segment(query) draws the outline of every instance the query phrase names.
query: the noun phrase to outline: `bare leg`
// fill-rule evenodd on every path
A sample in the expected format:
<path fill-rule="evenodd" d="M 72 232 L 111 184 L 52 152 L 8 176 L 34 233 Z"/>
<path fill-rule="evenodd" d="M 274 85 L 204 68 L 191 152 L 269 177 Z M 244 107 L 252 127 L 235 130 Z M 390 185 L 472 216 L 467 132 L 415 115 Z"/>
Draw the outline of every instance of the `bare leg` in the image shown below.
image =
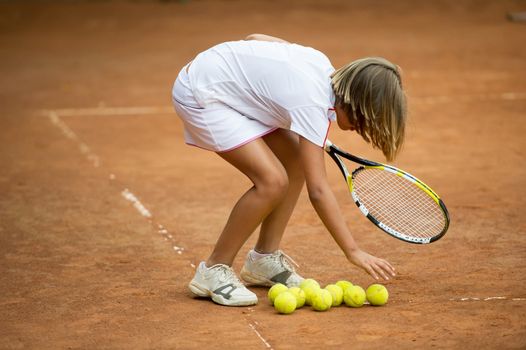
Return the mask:
<path fill-rule="evenodd" d="M 231 266 L 235 257 L 242 246 L 257 227 L 273 210 L 283 199 L 287 193 L 288 182 L 285 168 L 263 139 L 257 139 L 241 147 L 231 151 L 218 154 L 248 177 L 255 184 L 238 201 L 233 209 L 212 253 L 205 264 L 209 266 L 220 263 Z"/>
<path fill-rule="evenodd" d="M 304 176 L 298 154 L 299 142 L 298 135 L 290 131 L 281 129 L 264 137 L 265 142 L 269 146 L 285 168 L 288 177 L 289 183 L 288 189 L 285 197 L 262 222 L 260 233 L 255 249 L 261 253 L 268 253 L 273 252 L 278 249 L 287 224 L 295 207 L 304 183 Z"/>

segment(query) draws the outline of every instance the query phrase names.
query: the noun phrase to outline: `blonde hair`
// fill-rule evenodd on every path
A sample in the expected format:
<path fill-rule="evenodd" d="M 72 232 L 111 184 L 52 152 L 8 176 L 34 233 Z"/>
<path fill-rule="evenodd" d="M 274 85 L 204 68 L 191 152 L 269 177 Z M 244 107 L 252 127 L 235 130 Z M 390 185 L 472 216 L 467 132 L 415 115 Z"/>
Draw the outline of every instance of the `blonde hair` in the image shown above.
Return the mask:
<path fill-rule="evenodd" d="M 376 57 L 368 57 L 351 62 L 335 71 L 332 77 L 332 85 L 336 98 L 336 102 L 345 112 L 351 124 L 366 142 L 371 142 L 374 147 L 380 149 L 389 161 L 393 160 L 403 144 L 405 131 L 405 124 L 407 116 L 406 99 L 402 87 L 400 72 L 398 67 L 384 58 Z"/>

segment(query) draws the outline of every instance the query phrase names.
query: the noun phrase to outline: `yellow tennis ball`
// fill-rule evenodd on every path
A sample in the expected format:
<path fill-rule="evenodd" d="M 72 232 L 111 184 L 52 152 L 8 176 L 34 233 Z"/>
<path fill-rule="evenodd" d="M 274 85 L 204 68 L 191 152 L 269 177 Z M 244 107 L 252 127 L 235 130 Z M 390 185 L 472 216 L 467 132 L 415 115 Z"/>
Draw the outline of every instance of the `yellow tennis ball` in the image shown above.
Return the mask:
<path fill-rule="evenodd" d="M 297 309 L 302 307 L 305 303 L 305 292 L 301 289 L 298 287 L 292 287 L 290 288 L 289 288 L 288 292 L 292 293 L 296 298 L 297 305 L 296 306 Z"/>
<path fill-rule="evenodd" d="M 305 303 L 308 305 L 312 305 L 312 300 L 311 300 L 313 293 L 320 289 L 319 283 L 316 281 L 312 279 L 304 279 L 300 284 L 300 289 L 304 290 L 305 296 Z"/>
<path fill-rule="evenodd" d="M 305 304 L 310 305 L 312 305 L 312 298 L 320 289 L 321 288 L 315 285 L 308 285 L 310 286 L 306 286 L 303 290 L 305 294 Z"/>
<path fill-rule="evenodd" d="M 372 284 L 367 288 L 366 293 L 366 297 L 369 302 L 371 305 L 380 306 L 386 304 L 388 300 L 389 295 L 387 290 L 386 287 L 380 284 Z"/>
<path fill-rule="evenodd" d="M 353 286 L 348 288 L 345 292 L 343 297 L 344 301 L 347 306 L 356 307 L 362 307 L 366 299 L 366 294 L 362 287 L 361 287 L 357 285 L 353 285 Z"/>
<path fill-rule="evenodd" d="M 296 298 L 293 294 L 287 291 L 281 293 L 275 298 L 274 303 L 274 307 L 276 311 L 282 314 L 289 314 L 295 311 L 297 305 Z"/>
<path fill-rule="evenodd" d="M 285 284 L 277 283 L 270 288 L 268 292 L 268 297 L 271 304 L 274 304 L 274 302 L 277 296 L 282 293 L 288 290 L 287 286 L 283 285 Z"/>
<path fill-rule="evenodd" d="M 342 288 L 342 290 L 345 294 L 345 291 L 350 287 L 354 285 L 350 282 L 346 280 L 341 280 L 335 283 L 335 284 Z"/>
<path fill-rule="evenodd" d="M 331 293 L 332 299 L 332 307 L 341 305 L 341 304 L 343 300 L 343 291 L 341 287 L 337 285 L 334 284 L 330 284 L 325 287 L 326 291 L 327 290 Z"/>
<path fill-rule="evenodd" d="M 299 287 L 302 289 L 303 289 L 308 286 L 317 286 L 319 289 L 320 285 L 319 284 L 316 280 L 309 278 L 302 280 Z"/>
<path fill-rule="evenodd" d="M 319 311 L 325 311 L 330 309 L 333 301 L 331 293 L 328 290 L 324 289 L 318 289 L 314 294 L 312 297 L 312 306 L 314 310 Z"/>

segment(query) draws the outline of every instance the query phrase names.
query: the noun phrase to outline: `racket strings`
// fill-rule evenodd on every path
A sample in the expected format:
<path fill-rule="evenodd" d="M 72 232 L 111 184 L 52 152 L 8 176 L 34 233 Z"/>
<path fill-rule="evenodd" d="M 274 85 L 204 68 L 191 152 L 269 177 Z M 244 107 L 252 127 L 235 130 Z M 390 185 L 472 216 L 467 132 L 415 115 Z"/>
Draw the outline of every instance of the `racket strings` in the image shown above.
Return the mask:
<path fill-rule="evenodd" d="M 439 220 L 432 220 L 426 219 L 426 208 L 420 208 L 420 210 L 416 211 L 414 209 L 402 208 L 390 205 L 389 203 L 385 203 L 385 196 L 378 196 L 384 201 L 384 205 L 372 204 L 369 201 L 368 205 L 364 203 L 373 217 L 387 226 L 399 232 L 416 237 L 431 237 L 440 232 L 443 226 Z M 411 199 L 403 198 L 399 198 L 396 200 L 406 202 Z M 419 221 L 415 221 L 415 217 L 421 218 Z M 362 199 L 361 202 L 368 202 Z M 386 213 L 386 210 L 390 210 L 391 211 Z M 387 205 L 389 209 L 385 209 Z"/>
<path fill-rule="evenodd" d="M 441 208 L 432 197 L 408 179 L 385 170 L 376 168 L 366 168 L 356 172 L 353 176 L 353 186 L 360 203 L 364 205 L 372 216 L 386 226 L 400 233 L 419 238 L 429 238 L 441 233 L 447 223 Z"/>
<path fill-rule="evenodd" d="M 377 203 L 383 203 L 379 201 L 388 198 L 394 199 L 395 198 L 392 194 L 387 186 L 377 187 L 372 186 L 369 181 L 371 188 L 377 188 L 373 191 L 369 190 L 370 193 L 368 195 L 375 198 L 377 200 L 371 202 L 374 209 L 380 210 L 383 208 Z M 411 207 L 405 206 L 396 206 L 398 216 L 397 216 L 400 220 L 413 218 L 411 216 L 414 212 Z M 436 202 L 425 195 L 421 197 L 423 197 L 424 201 L 420 202 L 423 206 L 421 209 L 424 211 L 431 210 L 435 207 Z M 414 198 L 407 194 L 412 192 L 400 192 L 396 198 L 399 202 L 410 203 Z M 437 222 L 427 222 L 432 225 Z M 402 185 L 406 185 L 406 181 L 403 181 Z M 401 178 L 398 176 L 394 179 L 397 180 Z"/>
<path fill-rule="evenodd" d="M 369 205 L 371 214 L 381 222 L 397 231 L 417 237 L 431 237 L 440 232 L 443 226 L 440 220 L 429 219 L 428 215 L 430 210 L 433 212 L 433 206 L 429 204 L 430 200 L 426 197 L 424 202 L 418 202 L 424 205 L 416 209 L 409 206 L 399 206 L 400 203 L 408 204 L 413 202 L 415 198 L 401 195 L 393 202 L 386 201 L 386 198 L 395 199 L 391 194 L 388 198 L 386 193 L 378 193 L 375 199 L 376 203 L 373 202 Z"/>
<path fill-rule="evenodd" d="M 411 235 L 417 237 L 426 237 L 429 233 L 432 237 L 436 232 L 440 232 L 442 226 L 440 220 L 428 220 L 428 214 L 429 210 L 433 211 L 433 207 L 429 205 L 429 200 L 420 201 L 419 204 L 425 204 L 417 209 L 408 205 L 416 200 L 410 196 L 402 195 L 395 197 L 387 191 L 383 190 L 376 193 L 372 196 L 370 201 L 366 201 L 364 195 L 362 195 L 362 202 L 368 202 L 368 206 L 364 203 L 374 217 L 387 226 L 399 232 Z"/>

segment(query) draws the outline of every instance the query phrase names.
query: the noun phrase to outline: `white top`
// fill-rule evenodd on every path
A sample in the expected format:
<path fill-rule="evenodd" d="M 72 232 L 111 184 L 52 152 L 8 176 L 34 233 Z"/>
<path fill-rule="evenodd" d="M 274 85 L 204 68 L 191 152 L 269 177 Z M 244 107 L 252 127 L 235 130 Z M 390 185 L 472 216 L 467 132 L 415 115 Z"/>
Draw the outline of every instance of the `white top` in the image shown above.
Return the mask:
<path fill-rule="evenodd" d="M 254 119 L 268 126 L 288 129 L 304 137 L 320 147 L 324 146 L 330 122 L 335 120 L 334 103 L 335 98 L 332 90 L 330 75 L 335 71 L 327 57 L 315 49 L 294 44 L 259 41 L 236 41 L 219 44 L 199 54 L 191 64 L 188 75 L 191 88 L 195 98 L 201 107 L 211 106 L 217 103 L 222 103 L 251 119 Z"/>

